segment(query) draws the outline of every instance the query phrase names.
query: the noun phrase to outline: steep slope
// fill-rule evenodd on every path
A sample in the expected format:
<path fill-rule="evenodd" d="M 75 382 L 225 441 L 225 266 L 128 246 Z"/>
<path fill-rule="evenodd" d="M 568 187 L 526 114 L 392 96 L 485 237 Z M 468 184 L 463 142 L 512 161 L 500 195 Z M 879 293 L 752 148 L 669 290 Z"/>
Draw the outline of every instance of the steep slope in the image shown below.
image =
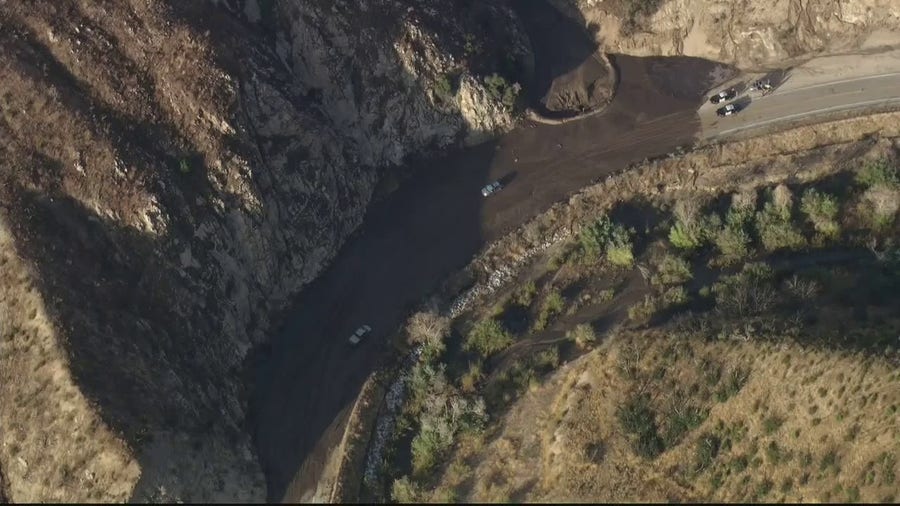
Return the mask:
<path fill-rule="evenodd" d="M 855 0 L 851 1 L 813 0 L 806 1 L 780 0 L 762 2 L 746 0 L 733 1 L 715 0 L 553 0 L 554 4 L 576 16 L 583 18 L 607 51 L 639 55 L 681 55 L 702 57 L 735 64 L 745 69 L 780 65 L 789 60 L 819 54 L 856 51 L 861 49 L 900 43 L 900 5 L 890 0 Z"/>
<path fill-rule="evenodd" d="M 347 235 L 359 224 L 382 166 L 401 162 L 408 153 L 479 139 L 511 125 L 510 108 L 482 78 L 497 71 L 512 81 L 525 67 L 528 50 L 509 12 L 497 7 L 476 8 L 466 18 L 440 2 L 265 2 L 269 25 L 252 22 L 253 8 L 229 2 L 101 1 L 4 2 L 0 7 L 0 216 L 4 270 L 0 408 L 0 466 L 10 500 L 249 500 L 264 498 L 263 481 L 243 424 L 247 389 L 241 374 L 248 350 L 265 339 L 270 315 L 323 268 Z M 463 56 L 466 41 L 492 49 Z M 490 45 L 479 38 L 488 30 L 506 45 Z M 383 16 L 359 16 L 367 6 Z"/>

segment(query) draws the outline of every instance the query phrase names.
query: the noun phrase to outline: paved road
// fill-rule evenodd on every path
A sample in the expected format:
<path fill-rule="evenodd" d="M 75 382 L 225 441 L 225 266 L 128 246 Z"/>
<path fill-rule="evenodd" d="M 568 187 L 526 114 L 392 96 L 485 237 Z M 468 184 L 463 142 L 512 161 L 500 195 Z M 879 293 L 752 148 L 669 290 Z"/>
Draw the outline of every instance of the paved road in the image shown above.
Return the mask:
<path fill-rule="evenodd" d="M 799 120 L 811 120 L 817 116 L 851 110 L 900 105 L 900 72 L 870 76 L 864 76 L 827 83 L 814 84 L 792 89 L 784 86 L 765 96 L 742 94 L 735 101 L 746 103 L 748 108 L 734 116 L 722 118 L 714 114 L 717 106 L 707 103 L 700 110 L 702 130 L 701 138 L 709 138 L 727 136 L 761 128 L 766 128 Z"/>

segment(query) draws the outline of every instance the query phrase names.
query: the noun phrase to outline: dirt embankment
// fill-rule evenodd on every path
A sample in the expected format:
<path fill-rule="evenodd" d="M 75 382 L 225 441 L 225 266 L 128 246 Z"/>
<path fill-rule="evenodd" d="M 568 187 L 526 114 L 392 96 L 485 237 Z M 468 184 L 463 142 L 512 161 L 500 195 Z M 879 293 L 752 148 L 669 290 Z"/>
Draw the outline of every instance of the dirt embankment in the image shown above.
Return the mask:
<path fill-rule="evenodd" d="M 824 54 L 858 51 L 863 48 L 900 44 L 900 5 L 890 0 L 854 0 L 846 2 L 836 2 L 829 0 L 811 0 L 803 2 L 791 0 L 725 2 L 713 0 L 551 0 L 572 16 L 582 17 L 605 51 L 641 55 L 681 55 L 702 57 L 734 64 L 745 69 L 764 68 L 783 65 L 790 60 Z"/>
<path fill-rule="evenodd" d="M 512 13 L 494 5 L 462 10 L 442 2 L 388 2 L 364 16 L 366 2 L 97 2 L 66 0 L 0 3 L 0 224 L 3 228 L 0 321 L 0 460 L 4 489 L 11 501 L 260 500 L 266 496 L 263 476 L 244 425 L 248 379 L 241 374 L 248 351 L 266 339 L 270 316 L 321 269 L 360 221 L 383 166 L 401 161 L 407 153 L 474 141 L 510 127 L 511 115 L 502 93 L 518 76 L 517 58 L 528 53 Z M 496 72 L 505 79 L 490 87 L 483 78 Z"/>
<path fill-rule="evenodd" d="M 833 170 L 828 163 L 799 163 L 803 160 L 822 160 L 845 151 L 851 153 L 859 146 L 865 146 L 877 137 L 890 140 L 900 137 L 900 113 L 890 112 L 796 128 L 782 133 L 733 142 L 707 145 L 682 155 L 674 155 L 629 168 L 585 188 L 567 201 L 557 204 L 491 245 L 464 270 L 453 277 L 478 279 L 486 285 L 494 272 L 506 270 L 528 256 L 530 249 L 542 245 L 547 237 L 566 238 L 577 232 L 586 220 L 602 209 L 607 209 L 617 202 L 643 195 L 651 196 L 682 189 L 716 192 L 738 187 L 748 178 L 764 177 L 771 181 L 792 177 L 811 177 L 819 170 Z M 455 286 L 452 279 L 446 285 Z"/>

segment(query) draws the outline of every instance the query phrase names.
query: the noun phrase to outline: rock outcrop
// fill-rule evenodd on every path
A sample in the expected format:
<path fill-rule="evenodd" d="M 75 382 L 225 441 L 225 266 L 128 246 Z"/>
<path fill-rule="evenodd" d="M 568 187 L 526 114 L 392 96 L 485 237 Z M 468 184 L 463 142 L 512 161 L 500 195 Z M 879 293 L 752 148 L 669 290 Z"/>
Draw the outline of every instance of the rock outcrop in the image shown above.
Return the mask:
<path fill-rule="evenodd" d="M 691 0 L 551 0 L 560 8 L 584 19 L 606 51 L 640 55 L 680 55 L 700 57 L 731 63 L 743 68 L 763 68 L 782 65 L 788 60 L 822 54 L 857 51 L 863 48 L 874 48 L 885 43 L 900 44 L 900 4 L 891 0 L 853 0 L 845 1 L 823 0 L 796 1 L 792 0 L 755 1 Z"/>

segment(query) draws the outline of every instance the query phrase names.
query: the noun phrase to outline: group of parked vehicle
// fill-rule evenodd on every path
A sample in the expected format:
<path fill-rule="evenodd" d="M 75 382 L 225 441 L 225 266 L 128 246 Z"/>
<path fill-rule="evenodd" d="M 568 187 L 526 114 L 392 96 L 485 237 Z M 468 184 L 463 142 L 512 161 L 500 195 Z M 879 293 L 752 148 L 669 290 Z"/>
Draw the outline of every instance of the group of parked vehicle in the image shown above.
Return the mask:
<path fill-rule="evenodd" d="M 710 98 L 711 104 L 718 104 L 726 102 L 725 106 L 719 107 L 716 111 L 717 115 L 722 116 L 729 116 L 737 113 L 744 109 L 746 106 L 736 102 L 726 103 L 732 100 L 737 96 L 736 88 L 732 87 L 719 92 Z M 774 89 L 769 80 L 756 80 L 748 88 L 749 92 L 759 91 L 766 95 Z"/>

